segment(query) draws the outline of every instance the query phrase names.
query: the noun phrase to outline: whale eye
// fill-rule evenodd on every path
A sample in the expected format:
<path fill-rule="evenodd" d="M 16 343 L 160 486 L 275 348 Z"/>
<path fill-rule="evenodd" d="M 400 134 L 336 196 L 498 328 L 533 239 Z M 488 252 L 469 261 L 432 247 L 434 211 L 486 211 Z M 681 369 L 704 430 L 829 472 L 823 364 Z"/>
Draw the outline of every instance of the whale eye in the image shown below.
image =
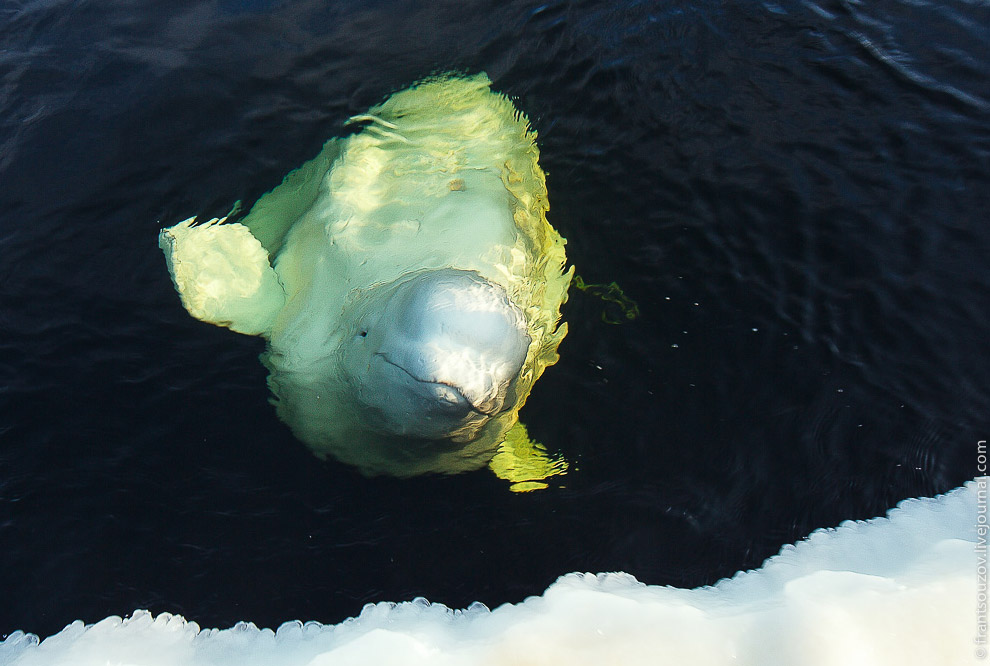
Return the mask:
<path fill-rule="evenodd" d="M 358 336 L 363 338 L 368 336 L 368 331 L 366 330 L 361 330 L 358 334 Z"/>

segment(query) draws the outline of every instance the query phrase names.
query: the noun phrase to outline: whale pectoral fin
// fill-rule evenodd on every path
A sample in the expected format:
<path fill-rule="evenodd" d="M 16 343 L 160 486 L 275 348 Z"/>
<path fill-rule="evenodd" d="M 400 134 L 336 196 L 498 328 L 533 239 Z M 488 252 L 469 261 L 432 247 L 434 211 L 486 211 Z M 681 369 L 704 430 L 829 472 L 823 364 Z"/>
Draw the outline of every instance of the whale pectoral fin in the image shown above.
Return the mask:
<path fill-rule="evenodd" d="M 194 217 L 161 231 L 159 241 L 175 286 L 187 311 L 195 318 L 245 334 L 256 335 L 267 334 L 285 301 L 284 291 L 262 245 L 245 226 L 236 223 L 222 224 L 226 218 L 213 220 L 196 226 Z"/>
<path fill-rule="evenodd" d="M 510 490 L 514 492 L 526 492 L 548 488 L 546 480 L 553 476 L 566 474 L 569 466 L 566 460 L 559 456 L 552 456 L 543 445 L 531 439 L 524 424 L 517 421 L 507 433 L 494 458 L 489 462 L 489 466 L 498 477 L 511 483 Z"/>

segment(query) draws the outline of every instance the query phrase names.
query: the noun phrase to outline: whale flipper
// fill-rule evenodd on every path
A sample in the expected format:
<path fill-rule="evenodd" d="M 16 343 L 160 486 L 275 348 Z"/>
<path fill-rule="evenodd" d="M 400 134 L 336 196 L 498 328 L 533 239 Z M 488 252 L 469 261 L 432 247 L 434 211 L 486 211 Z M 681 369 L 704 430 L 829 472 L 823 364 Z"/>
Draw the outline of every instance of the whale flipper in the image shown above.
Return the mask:
<path fill-rule="evenodd" d="M 195 225 L 195 218 L 191 218 L 160 232 L 159 241 L 175 286 L 187 311 L 197 319 L 249 335 L 263 335 L 269 332 L 285 301 L 285 294 L 264 248 L 246 227 L 237 223 L 223 224 L 224 220 L 215 218 L 206 223 Z"/>

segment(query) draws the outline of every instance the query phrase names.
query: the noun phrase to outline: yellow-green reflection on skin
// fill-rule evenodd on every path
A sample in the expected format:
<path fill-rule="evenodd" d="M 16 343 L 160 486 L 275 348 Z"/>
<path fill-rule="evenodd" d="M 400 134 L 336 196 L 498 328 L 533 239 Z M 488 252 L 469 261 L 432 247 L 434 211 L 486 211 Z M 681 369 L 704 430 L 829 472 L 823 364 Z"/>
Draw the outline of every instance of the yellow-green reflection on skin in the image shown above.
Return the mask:
<path fill-rule="evenodd" d="M 510 489 L 514 492 L 525 492 L 548 488 L 546 480 L 554 476 L 562 475 L 567 472 L 569 465 L 562 457 L 550 455 L 543 445 L 531 439 L 523 422 L 517 422 L 508 432 L 489 466 L 498 477 L 511 483 Z"/>
<path fill-rule="evenodd" d="M 371 475 L 409 476 L 426 473 L 456 473 L 484 467 L 518 422 L 518 413 L 543 370 L 557 361 L 557 347 L 568 329 L 558 321 L 574 269 L 565 270 L 564 241 L 547 221 L 548 199 L 535 136 L 525 116 L 503 95 L 492 92 L 486 75 L 432 77 L 400 92 L 350 122 L 363 126 L 355 135 L 328 141 L 319 155 L 291 173 L 238 221 L 217 218 L 201 225 L 192 218 L 162 231 L 159 241 L 184 307 L 197 319 L 269 340 L 263 361 L 270 371 L 268 382 L 279 417 L 320 457 L 332 456 Z M 519 459 L 540 456 L 536 447 Z"/>

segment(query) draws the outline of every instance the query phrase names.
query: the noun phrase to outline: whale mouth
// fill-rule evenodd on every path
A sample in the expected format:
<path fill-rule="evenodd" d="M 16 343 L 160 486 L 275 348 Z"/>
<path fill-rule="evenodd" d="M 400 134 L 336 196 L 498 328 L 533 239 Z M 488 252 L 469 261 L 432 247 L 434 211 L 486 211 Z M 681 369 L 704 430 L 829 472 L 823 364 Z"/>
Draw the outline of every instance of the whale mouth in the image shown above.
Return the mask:
<path fill-rule="evenodd" d="M 403 372 L 420 385 L 424 392 L 434 398 L 440 407 L 450 411 L 473 411 L 485 417 L 490 417 L 499 412 L 497 408 L 485 408 L 482 400 L 478 399 L 472 401 L 465 394 L 463 389 L 448 382 L 419 377 L 406 368 L 390 359 L 387 354 L 378 351 L 375 355 L 381 357 L 383 361 Z"/>

